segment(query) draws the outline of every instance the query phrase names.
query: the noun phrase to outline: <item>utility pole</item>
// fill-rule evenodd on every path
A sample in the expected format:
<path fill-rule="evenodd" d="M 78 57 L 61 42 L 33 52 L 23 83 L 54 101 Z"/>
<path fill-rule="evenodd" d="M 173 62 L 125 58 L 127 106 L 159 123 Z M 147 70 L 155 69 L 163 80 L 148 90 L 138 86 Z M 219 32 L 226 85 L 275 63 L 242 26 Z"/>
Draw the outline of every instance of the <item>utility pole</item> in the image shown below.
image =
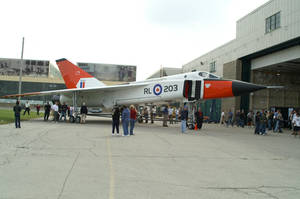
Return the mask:
<path fill-rule="evenodd" d="M 24 36 L 22 39 L 22 44 L 21 59 L 20 67 L 19 80 L 19 95 L 18 99 L 19 101 L 21 100 L 21 96 L 20 95 L 22 91 L 22 77 L 23 63 L 23 59 L 24 45 Z"/>

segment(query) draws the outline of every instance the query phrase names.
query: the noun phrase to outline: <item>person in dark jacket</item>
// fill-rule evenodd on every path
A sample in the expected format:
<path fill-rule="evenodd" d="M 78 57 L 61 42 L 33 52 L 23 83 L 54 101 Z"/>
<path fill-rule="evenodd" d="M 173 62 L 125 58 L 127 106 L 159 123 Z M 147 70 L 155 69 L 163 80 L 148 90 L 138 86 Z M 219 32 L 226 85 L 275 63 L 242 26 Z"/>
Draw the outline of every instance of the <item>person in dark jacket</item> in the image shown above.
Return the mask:
<path fill-rule="evenodd" d="M 145 107 L 144 112 L 145 123 L 148 123 L 149 113 L 148 109 L 146 108 L 148 107 Z"/>
<path fill-rule="evenodd" d="M 68 107 L 65 102 L 64 102 L 62 106 L 61 107 L 61 113 L 59 121 L 60 119 L 61 121 L 64 116 L 64 121 L 66 121 L 66 116 L 68 109 Z"/>
<path fill-rule="evenodd" d="M 186 106 L 184 106 L 183 110 L 181 112 L 181 129 L 182 133 L 185 133 L 187 124 L 188 116 L 188 111 Z"/>
<path fill-rule="evenodd" d="M 115 128 L 116 130 L 116 134 L 119 135 L 119 130 L 120 116 L 120 112 L 119 107 L 115 107 L 113 110 L 112 117 L 112 135 L 115 135 Z"/>
<path fill-rule="evenodd" d="M 168 117 L 168 108 L 166 105 L 163 110 L 163 127 L 168 127 L 167 123 Z"/>
<path fill-rule="evenodd" d="M 128 131 L 129 122 L 130 118 L 130 113 L 129 109 L 125 106 L 123 107 L 122 116 L 122 122 L 123 132 L 123 136 L 129 136 Z"/>
<path fill-rule="evenodd" d="M 81 123 L 85 123 L 86 121 L 86 116 L 88 112 L 87 105 L 86 107 L 85 102 L 83 102 L 83 103 L 80 110 L 81 118 Z"/>
<path fill-rule="evenodd" d="M 268 120 L 268 129 L 269 131 L 273 130 L 273 126 L 275 125 L 273 125 L 274 111 L 271 111 L 268 116 L 267 118 Z"/>
<path fill-rule="evenodd" d="M 255 116 L 255 130 L 254 134 L 259 134 L 260 132 L 260 125 L 261 115 L 260 111 L 258 111 Z"/>
<path fill-rule="evenodd" d="M 19 101 L 17 101 L 15 106 L 13 108 L 15 116 L 15 127 L 17 128 L 21 128 L 20 123 L 20 113 L 22 109 L 21 108 L 19 105 Z"/>
<path fill-rule="evenodd" d="M 51 107 L 48 101 L 47 103 L 44 107 L 44 112 L 45 110 L 44 115 L 44 121 L 48 120 L 50 113 Z"/>
<path fill-rule="evenodd" d="M 202 112 L 200 107 L 197 109 L 199 110 L 194 113 L 197 125 L 197 128 L 200 130 L 202 128 L 203 120 L 203 112 Z"/>
<path fill-rule="evenodd" d="M 267 121 L 266 112 L 264 111 L 262 111 L 260 118 L 260 132 L 259 130 L 260 135 L 266 135 L 266 127 Z"/>
<path fill-rule="evenodd" d="M 244 114 L 244 110 L 243 109 L 240 113 L 240 125 L 243 129 L 244 128 L 246 117 L 245 112 Z"/>

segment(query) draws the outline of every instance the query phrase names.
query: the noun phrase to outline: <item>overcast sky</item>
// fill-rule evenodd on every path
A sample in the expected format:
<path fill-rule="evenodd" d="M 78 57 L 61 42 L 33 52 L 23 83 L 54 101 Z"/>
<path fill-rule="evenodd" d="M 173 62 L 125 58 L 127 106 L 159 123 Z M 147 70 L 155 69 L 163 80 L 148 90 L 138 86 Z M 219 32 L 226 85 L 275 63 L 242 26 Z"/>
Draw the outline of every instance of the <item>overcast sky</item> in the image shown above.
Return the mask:
<path fill-rule="evenodd" d="M 44 59 L 52 61 L 61 58 L 66 58 L 73 62 L 86 62 L 137 65 L 137 79 L 141 80 L 146 78 L 162 67 L 181 67 L 188 62 L 217 47 L 235 38 L 235 27 L 236 21 L 263 4 L 268 0 L 7 0 L 0 3 L 1 10 L 0 15 L 1 22 L 0 37 L 0 58 L 21 58 L 21 39 L 25 36 L 25 44 L 24 59 Z"/>

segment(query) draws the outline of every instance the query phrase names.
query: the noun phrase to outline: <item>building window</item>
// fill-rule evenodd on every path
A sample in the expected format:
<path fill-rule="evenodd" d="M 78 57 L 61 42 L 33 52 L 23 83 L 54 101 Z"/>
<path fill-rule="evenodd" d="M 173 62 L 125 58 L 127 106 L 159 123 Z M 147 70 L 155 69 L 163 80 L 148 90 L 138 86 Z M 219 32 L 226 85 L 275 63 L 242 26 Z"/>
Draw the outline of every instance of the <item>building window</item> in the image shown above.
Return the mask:
<path fill-rule="evenodd" d="M 266 33 L 268 33 L 276 29 L 280 28 L 280 12 L 277 13 L 267 18 L 266 19 Z"/>
<path fill-rule="evenodd" d="M 89 65 L 86 63 L 78 63 L 79 68 L 80 67 L 87 66 Z"/>
<path fill-rule="evenodd" d="M 39 66 L 43 66 L 44 64 L 44 62 L 42 61 L 38 61 L 37 64 Z"/>
<path fill-rule="evenodd" d="M 209 70 L 211 70 L 208 72 L 212 72 L 210 73 L 215 72 L 216 72 L 216 65 L 215 67 L 216 63 L 215 61 L 213 62 L 211 62 L 209 66 Z"/>

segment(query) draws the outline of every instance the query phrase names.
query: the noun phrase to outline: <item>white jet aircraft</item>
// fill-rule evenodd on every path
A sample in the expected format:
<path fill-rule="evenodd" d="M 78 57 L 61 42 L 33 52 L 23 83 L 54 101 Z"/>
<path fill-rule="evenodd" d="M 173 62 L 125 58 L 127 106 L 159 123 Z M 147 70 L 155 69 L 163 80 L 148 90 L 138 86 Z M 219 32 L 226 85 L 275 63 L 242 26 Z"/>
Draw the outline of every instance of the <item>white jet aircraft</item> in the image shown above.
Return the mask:
<path fill-rule="evenodd" d="M 65 59 L 60 59 L 56 61 L 66 85 L 67 89 L 47 91 L 42 91 L 30 93 L 18 94 L 2 96 L 4 98 L 15 98 L 20 96 L 49 95 L 60 95 L 60 101 L 61 103 L 65 102 L 76 106 L 85 102 L 88 107 L 100 107 L 111 108 L 116 105 L 144 104 L 145 103 L 160 103 L 174 101 L 181 101 L 186 102 L 204 99 L 210 99 L 236 96 L 266 88 L 265 86 L 258 85 L 236 80 L 225 80 L 207 72 L 198 72 L 200 71 L 186 73 L 158 78 L 151 79 L 143 81 L 132 82 L 125 84 L 110 86 L 106 85 L 89 74 L 77 66 Z"/>

